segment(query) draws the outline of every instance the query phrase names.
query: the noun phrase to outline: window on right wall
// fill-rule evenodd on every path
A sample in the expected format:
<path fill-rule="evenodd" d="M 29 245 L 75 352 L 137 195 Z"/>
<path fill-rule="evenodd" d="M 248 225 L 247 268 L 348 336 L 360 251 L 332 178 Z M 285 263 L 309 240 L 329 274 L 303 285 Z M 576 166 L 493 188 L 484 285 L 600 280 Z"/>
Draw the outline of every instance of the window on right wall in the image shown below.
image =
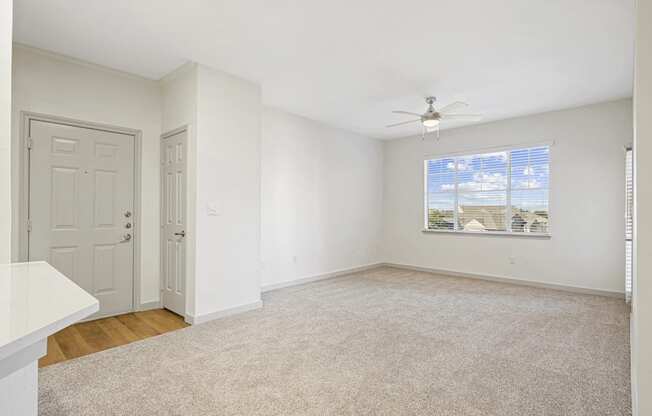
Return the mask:
<path fill-rule="evenodd" d="M 633 217 L 634 213 L 633 174 L 633 152 L 632 148 L 627 148 L 625 154 L 625 197 L 626 199 L 625 224 L 625 296 L 627 303 L 631 302 L 633 287 Z"/>
<path fill-rule="evenodd" d="M 522 235 L 546 235 L 550 234 L 549 193 L 550 159 L 548 145 L 532 147 L 518 148 L 503 151 L 439 157 L 425 161 L 425 225 L 426 231 L 492 233 Z"/>

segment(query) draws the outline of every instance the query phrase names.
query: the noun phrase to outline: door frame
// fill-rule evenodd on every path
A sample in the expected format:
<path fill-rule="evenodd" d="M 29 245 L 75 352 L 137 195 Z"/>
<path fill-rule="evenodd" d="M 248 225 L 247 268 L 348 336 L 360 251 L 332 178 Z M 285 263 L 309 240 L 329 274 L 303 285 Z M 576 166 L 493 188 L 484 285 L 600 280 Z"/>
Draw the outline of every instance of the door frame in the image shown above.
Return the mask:
<path fill-rule="evenodd" d="M 19 261 L 27 262 L 28 250 L 29 186 L 30 182 L 30 165 L 28 144 L 31 121 L 37 121 L 120 134 L 134 137 L 134 211 L 133 219 L 134 229 L 133 250 L 132 293 L 132 311 L 141 310 L 141 276 L 140 272 L 141 258 L 141 217 L 142 139 L 142 131 L 140 130 L 105 124 L 27 111 L 20 111 L 21 122 L 20 126 L 20 141 L 21 155 L 18 181 L 19 199 L 19 211 L 18 215 L 19 223 L 18 255 Z M 95 316 L 91 319 L 96 319 L 104 316 Z"/>
<path fill-rule="evenodd" d="M 183 316 L 185 321 L 188 322 L 188 286 L 189 279 L 188 268 L 189 250 L 194 250 L 189 244 L 188 234 L 192 231 L 190 225 L 191 218 L 194 214 L 190 214 L 189 203 L 190 198 L 189 177 L 189 173 L 190 163 L 188 157 L 190 153 L 189 145 L 190 143 L 190 126 L 187 124 L 165 132 L 160 135 L 159 142 L 159 205 L 160 216 L 159 227 L 159 289 L 160 307 L 164 309 L 163 289 L 165 284 L 164 259 L 163 255 L 165 238 L 162 232 L 164 225 L 164 215 L 163 210 L 164 206 L 163 181 L 162 182 L 163 165 L 161 161 L 163 149 L 163 141 L 168 138 L 183 132 L 186 132 L 186 160 L 185 184 L 186 189 L 185 198 L 186 216 L 185 214 L 186 227 L 185 248 L 184 252 L 185 256 L 185 267 L 184 274 L 185 280 L 184 285 L 185 291 L 184 312 Z"/>

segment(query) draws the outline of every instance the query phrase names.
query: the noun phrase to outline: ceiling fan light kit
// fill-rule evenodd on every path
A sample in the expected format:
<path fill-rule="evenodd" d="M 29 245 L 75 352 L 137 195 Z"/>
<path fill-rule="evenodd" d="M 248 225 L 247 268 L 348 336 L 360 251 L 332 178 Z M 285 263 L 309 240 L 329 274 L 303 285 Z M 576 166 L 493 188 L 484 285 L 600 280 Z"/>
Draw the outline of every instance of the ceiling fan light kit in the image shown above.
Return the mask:
<path fill-rule="evenodd" d="M 430 96 L 425 99 L 427 106 L 425 113 L 421 114 L 405 111 L 392 111 L 396 114 L 403 114 L 418 117 L 417 119 L 410 120 L 393 124 L 387 125 L 388 128 L 417 122 L 421 122 L 423 128 L 422 139 L 427 133 L 436 132 L 439 139 L 439 131 L 440 123 L 448 120 L 453 121 L 465 121 L 472 122 L 481 120 L 482 116 L 477 114 L 459 114 L 455 112 L 461 109 L 466 108 L 468 104 L 461 102 L 454 102 L 436 111 L 434 104 L 436 100 L 435 96 Z"/>
<path fill-rule="evenodd" d="M 423 119 L 422 122 L 423 126 L 427 128 L 433 128 L 438 126 L 439 124 L 439 120 L 434 118 L 430 118 L 432 119 Z"/>

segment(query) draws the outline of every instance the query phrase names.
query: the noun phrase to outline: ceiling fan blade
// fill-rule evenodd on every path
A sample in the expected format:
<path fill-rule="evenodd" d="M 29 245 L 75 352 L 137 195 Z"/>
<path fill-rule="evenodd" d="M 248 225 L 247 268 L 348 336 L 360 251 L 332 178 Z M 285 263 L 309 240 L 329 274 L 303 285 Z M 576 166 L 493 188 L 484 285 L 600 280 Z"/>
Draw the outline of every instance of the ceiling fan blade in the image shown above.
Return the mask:
<path fill-rule="evenodd" d="M 420 117 L 419 119 L 411 120 L 397 123 L 391 124 L 386 126 L 387 128 L 394 127 L 398 126 L 412 123 L 416 122 L 421 121 Z"/>
<path fill-rule="evenodd" d="M 478 121 L 482 120 L 483 116 L 480 114 L 442 114 L 442 120 L 447 121 L 470 121 L 468 122 Z"/>
<path fill-rule="evenodd" d="M 399 114 L 411 115 L 415 116 L 420 117 L 423 115 L 421 114 L 411 112 L 403 111 L 392 111 L 392 113 Z"/>
<path fill-rule="evenodd" d="M 460 110 L 464 109 L 469 106 L 468 105 L 468 104 L 463 102 L 457 101 L 459 102 L 454 102 L 445 106 L 438 110 L 438 112 L 443 114 L 446 113 L 453 113 Z"/>

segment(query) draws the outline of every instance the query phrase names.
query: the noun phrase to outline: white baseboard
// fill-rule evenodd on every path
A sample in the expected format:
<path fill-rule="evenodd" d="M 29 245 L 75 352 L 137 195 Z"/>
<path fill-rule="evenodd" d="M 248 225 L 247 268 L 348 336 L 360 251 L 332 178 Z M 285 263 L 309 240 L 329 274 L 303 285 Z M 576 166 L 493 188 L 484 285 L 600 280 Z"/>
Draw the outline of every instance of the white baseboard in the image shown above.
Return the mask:
<path fill-rule="evenodd" d="M 260 300 L 255 302 L 234 307 L 222 310 L 200 315 L 195 316 L 187 314 L 185 318 L 186 322 L 192 325 L 196 325 L 217 319 L 219 319 L 238 314 L 262 308 L 263 304 L 262 300 Z"/>
<path fill-rule="evenodd" d="M 162 307 L 160 301 L 153 301 L 149 302 L 146 302 L 142 303 L 136 307 L 136 311 L 144 311 L 148 310 L 159 309 Z"/>
<path fill-rule="evenodd" d="M 318 275 L 300 278 L 275 284 L 263 285 L 261 289 L 263 293 L 265 292 L 288 287 L 295 286 L 318 281 L 337 277 L 352 273 L 369 270 L 383 266 L 385 263 L 373 263 L 371 264 L 345 269 L 335 271 Z"/>
<path fill-rule="evenodd" d="M 418 271 L 447 276 L 459 277 L 476 279 L 535 287 L 551 289 L 576 293 L 604 296 L 624 299 L 626 295 L 622 292 L 612 291 L 608 290 L 549 283 L 538 281 L 502 276 L 473 273 L 417 266 L 394 263 L 382 263 L 383 266 L 407 270 Z"/>

